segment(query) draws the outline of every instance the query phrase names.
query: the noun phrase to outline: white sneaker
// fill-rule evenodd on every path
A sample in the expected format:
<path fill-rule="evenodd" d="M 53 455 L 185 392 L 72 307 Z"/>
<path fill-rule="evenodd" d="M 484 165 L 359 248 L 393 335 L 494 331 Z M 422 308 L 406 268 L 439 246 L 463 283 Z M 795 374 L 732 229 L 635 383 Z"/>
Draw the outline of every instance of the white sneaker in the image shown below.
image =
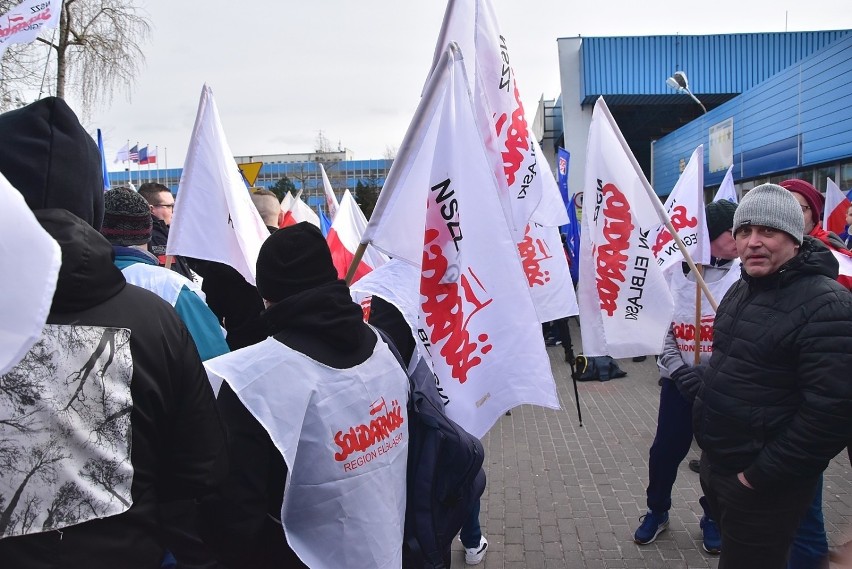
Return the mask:
<path fill-rule="evenodd" d="M 487 551 L 488 543 L 485 537 L 482 535 L 478 547 L 470 548 L 465 548 L 465 563 L 468 565 L 478 565 L 483 559 Z"/>

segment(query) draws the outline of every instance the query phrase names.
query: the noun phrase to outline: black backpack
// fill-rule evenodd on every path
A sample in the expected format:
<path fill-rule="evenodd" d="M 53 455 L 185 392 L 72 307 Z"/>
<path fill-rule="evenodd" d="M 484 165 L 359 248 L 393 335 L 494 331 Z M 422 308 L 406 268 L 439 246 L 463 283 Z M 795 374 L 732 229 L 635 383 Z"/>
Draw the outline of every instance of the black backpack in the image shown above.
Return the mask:
<path fill-rule="evenodd" d="M 409 375 L 410 393 L 408 408 L 408 428 L 407 495 L 403 549 L 403 569 L 436 569 L 450 567 L 450 545 L 484 491 L 486 480 L 483 468 L 484 450 L 480 440 L 467 432 L 446 416 L 433 373 L 424 360 L 420 360 L 414 371 Z M 405 370 L 402 360 L 393 344 L 385 334 L 381 335 Z"/>
<path fill-rule="evenodd" d="M 607 381 L 611 379 L 623 377 L 627 375 L 618 365 L 616 361 L 610 356 L 596 356 L 590 357 L 582 355 L 578 355 L 575 362 L 576 368 L 576 381 Z"/>

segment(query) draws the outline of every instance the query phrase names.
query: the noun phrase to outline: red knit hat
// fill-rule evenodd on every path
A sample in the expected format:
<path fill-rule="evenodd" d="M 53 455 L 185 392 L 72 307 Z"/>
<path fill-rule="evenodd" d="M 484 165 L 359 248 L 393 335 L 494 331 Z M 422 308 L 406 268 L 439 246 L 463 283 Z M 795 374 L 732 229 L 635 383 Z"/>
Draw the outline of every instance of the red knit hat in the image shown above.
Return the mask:
<path fill-rule="evenodd" d="M 804 180 L 798 179 L 790 179 L 781 181 L 779 185 L 790 191 L 798 194 L 804 197 L 812 212 L 812 216 L 815 223 L 819 225 L 824 209 L 824 198 L 814 186 Z"/>

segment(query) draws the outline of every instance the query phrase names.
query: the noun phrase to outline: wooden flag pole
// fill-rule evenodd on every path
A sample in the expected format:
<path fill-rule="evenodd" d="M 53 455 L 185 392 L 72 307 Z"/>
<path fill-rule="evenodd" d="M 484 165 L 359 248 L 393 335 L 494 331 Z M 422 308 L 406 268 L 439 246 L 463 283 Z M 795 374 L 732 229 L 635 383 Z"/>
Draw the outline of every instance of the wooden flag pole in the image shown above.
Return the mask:
<path fill-rule="evenodd" d="M 695 333 L 694 344 L 695 348 L 694 359 L 694 364 L 697 365 L 700 363 L 700 348 L 701 326 L 701 317 L 702 293 L 701 289 L 696 279 L 696 293 L 695 326 Z M 697 267 L 698 272 L 697 276 L 702 274 L 702 266 Z"/>
<path fill-rule="evenodd" d="M 345 282 L 348 287 L 351 284 L 358 266 L 360 263 L 366 250 L 368 243 L 359 243 L 354 255 L 352 262 L 349 267 L 346 274 L 345 278 Z"/>

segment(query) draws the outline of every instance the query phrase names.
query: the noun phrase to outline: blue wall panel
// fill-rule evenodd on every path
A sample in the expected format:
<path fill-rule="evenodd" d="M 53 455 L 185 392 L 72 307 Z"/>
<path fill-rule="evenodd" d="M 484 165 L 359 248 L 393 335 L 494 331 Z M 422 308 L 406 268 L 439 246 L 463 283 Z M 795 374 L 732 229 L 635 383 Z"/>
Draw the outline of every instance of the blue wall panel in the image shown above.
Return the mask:
<path fill-rule="evenodd" d="M 709 153 L 706 147 L 710 127 L 732 117 L 734 134 L 734 181 L 761 176 L 779 171 L 845 159 L 852 156 L 852 73 L 852 36 L 837 32 L 823 32 L 837 35 L 838 41 L 826 46 L 819 32 L 798 38 L 788 37 L 785 41 L 802 43 L 801 48 L 820 46 L 819 50 L 658 141 L 654 145 L 654 183 L 657 194 L 668 195 L 679 177 L 679 161 L 684 156 L 688 157 L 698 144 L 705 143 L 705 186 L 718 185 L 725 172 L 709 173 Z M 771 68 L 783 59 L 781 50 L 775 55 L 765 57 L 765 61 L 746 62 L 747 71 L 757 77 L 765 70 L 762 65 Z M 740 47 L 749 48 L 744 37 L 736 36 L 743 42 Z"/>

